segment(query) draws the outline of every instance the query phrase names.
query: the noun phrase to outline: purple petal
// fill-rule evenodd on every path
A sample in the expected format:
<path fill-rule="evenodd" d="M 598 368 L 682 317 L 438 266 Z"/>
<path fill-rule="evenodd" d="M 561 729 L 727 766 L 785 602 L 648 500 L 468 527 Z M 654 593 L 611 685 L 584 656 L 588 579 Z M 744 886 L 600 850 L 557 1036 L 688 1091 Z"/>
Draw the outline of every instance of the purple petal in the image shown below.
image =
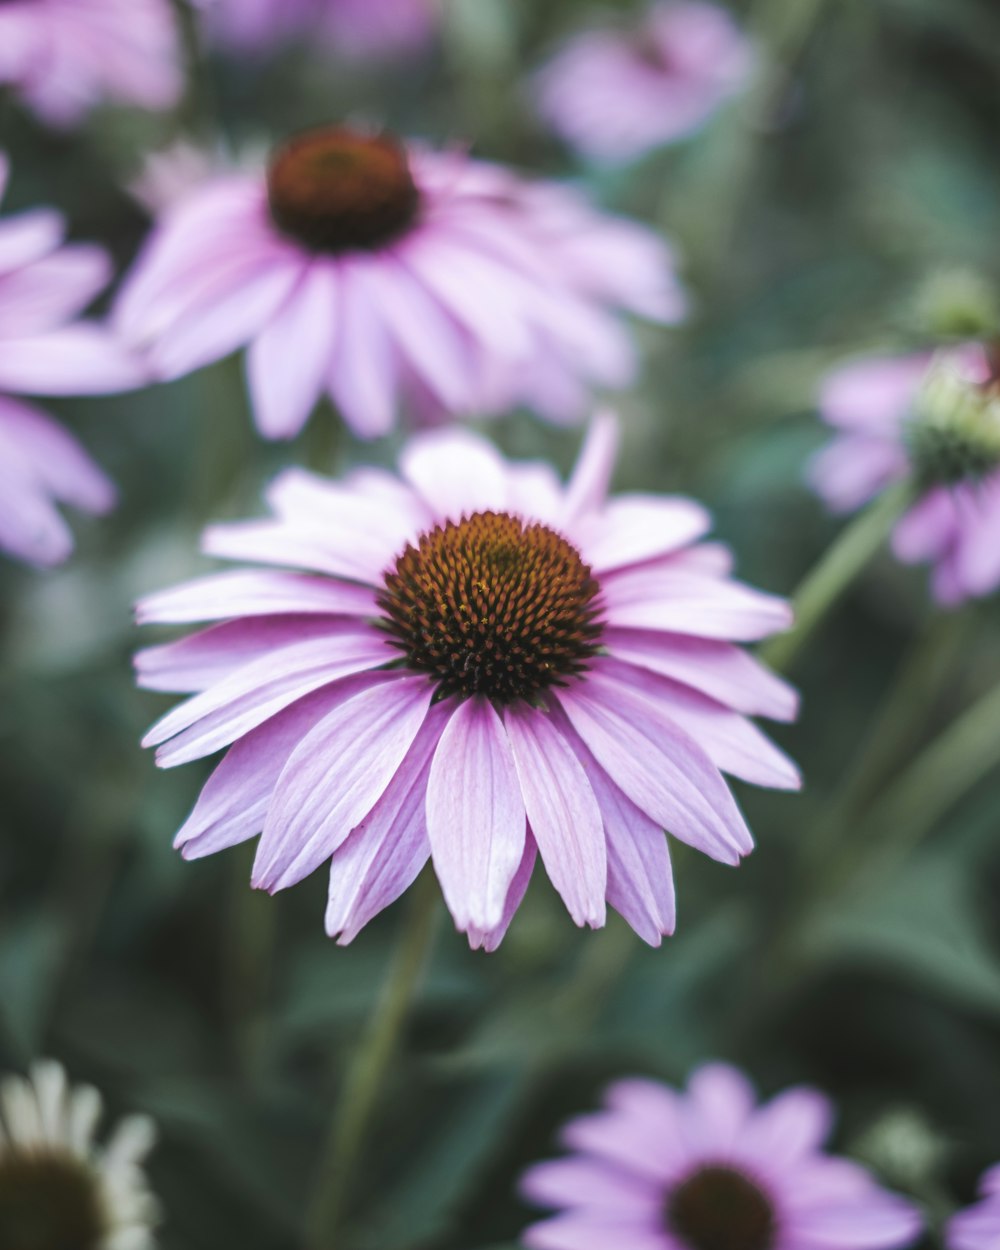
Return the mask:
<path fill-rule="evenodd" d="M 565 492 L 563 519 L 567 523 L 601 508 L 605 502 L 617 456 L 620 439 L 620 425 L 614 413 L 605 411 L 595 414 Z"/>
<path fill-rule="evenodd" d="M 253 872 L 253 885 L 273 891 L 296 884 L 329 858 L 380 799 L 407 754 L 427 714 L 433 689 L 424 677 L 395 677 L 373 681 L 369 687 L 332 710 L 301 742 L 290 757 L 278 781 L 258 849 Z"/>
<path fill-rule="evenodd" d="M 756 641 L 788 628 L 792 622 L 791 609 L 785 601 L 734 581 L 666 568 L 626 570 L 601 579 L 609 625 L 627 628 L 656 630 L 733 641 Z"/>
<path fill-rule="evenodd" d="M 498 948 L 509 927 L 511 922 L 525 895 L 533 872 L 537 856 L 537 844 L 529 827 L 526 835 L 524 851 L 520 864 L 509 887 L 500 924 L 489 931 L 479 930 L 472 926 L 467 932 L 470 946 L 472 950 L 483 949 L 489 954 Z"/>
<path fill-rule="evenodd" d="M 500 718 L 486 698 L 473 697 L 458 706 L 442 736 L 431 767 L 427 797 L 427 819 L 435 869 L 458 930 L 492 930 L 501 923 L 508 891 L 522 859 L 526 834 L 526 815 L 512 749 Z"/>
<path fill-rule="evenodd" d="M 247 616 L 312 613 L 369 617 L 377 613 L 372 591 L 366 587 L 301 574 L 272 571 L 261 572 L 240 570 L 200 578 L 143 598 L 135 608 L 139 624 L 156 623 L 181 624 Z"/>
<path fill-rule="evenodd" d="M 692 543 L 704 535 L 711 526 L 711 517 L 701 505 L 685 499 L 633 494 L 619 496 L 607 502 L 601 510 L 584 517 L 573 526 L 573 536 L 577 541 L 584 559 L 598 574 L 660 557 Z"/>
<path fill-rule="evenodd" d="M 640 809 L 674 836 L 724 863 L 734 864 L 753 848 L 752 838 L 723 779 L 701 748 L 672 722 L 654 702 L 615 681 L 603 678 L 595 667 L 585 680 L 559 693 L 558 698 L 577 732 L 612 780 Z"/>
<path fill-rule="evenodd" d="M 504 720 L 513 753 L 527 816 L 549 877 L 577 925 L 603 926 L 606 919 L 607 858 L 601 812 L 586 774 L 567 741 L 548 714 L 524 705 L 517 705 L 506 710 Z"/>

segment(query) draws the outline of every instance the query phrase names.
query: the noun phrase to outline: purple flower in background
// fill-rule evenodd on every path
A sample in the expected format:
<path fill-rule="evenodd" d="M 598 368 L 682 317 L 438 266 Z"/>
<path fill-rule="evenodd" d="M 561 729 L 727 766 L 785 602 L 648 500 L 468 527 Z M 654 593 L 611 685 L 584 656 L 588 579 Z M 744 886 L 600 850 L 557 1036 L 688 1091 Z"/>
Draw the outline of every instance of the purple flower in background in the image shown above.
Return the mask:
<path fill-rule="evenodd" d="M 5 0 L 0 5 L 0 83 L 11 83 L 29 106 L 48 124 L 65 128 L 79 123 L 92 107 L 107 100 L 154 110 L 168 109 L 178 102 L 184 86 L 178 34 L 170 0 Z"/>
<path fill-rule="evenodd" d="M 39 565 L 52 565 L 66 558 L 73 548 L 71 532 L 55 506 L 60 501 L 92 513 L 104 513 L 114 504 L 114 488 L 66 430 L 39 409 L 9 397 L 9 393 L 55 395 L 99 394 L 128 389 L 141 383 L 143 375 L 136 362 L 104 328 L 74 320 L 108 281 L 112 267 L 102 249 L 88 245 L 63 246 L 64 224 L 60 215 L 51 209 L 37 209 L 0 219 L 0 550 Z M 6 159 L 0 155 L 0 196 L 5 188 L 9 171 Z"/>
<path fill-rule="evenodd" d="M 539 114 L 558 135 L 594 162 L 606 164 L 626 163 L 657 147 L 682 139 L 702 126 L 724 102 L 744 87 L 753 63 L 750 45 L 725 10 L 698 0 L 665 0 L 650 7 L 640 28 L 632 30 L 600 29 L 575 35 L 537 75 L 534 92 Z"/>
<path fill-rule="evenodd" d="M 297 38 L 326 41 L 334 50 L 354 56 L 396 55 L 419 50 L 430 42 L 439 23 L 439 0 L 198 0 L 211 35 L 220 42 L 240 50 L 266 51 L 276 42 Z"/>
<path fill-rule="evenodd" d="M 538 853 L 577 925 L 601 926 L 609 901 L 651 945 L 675 926 L 673 889 L 665 830 L 721 862 L 735 865 L 753 843 L 722 773 L 770 787 L 796 788 L 797 770 L 751 723 L 748 716 L 795 717 L 796 694 L 734 643 L 758 640 L 790 624 L 786 603 L 731 580 L 726 550 L 700 542 L 711 520 L 699 505 L 683 498 L 636 494 L 606 498 L 617 438 L 612 418 L 597 420 L 567 487 L 545 463 L 507 464 L 486 440 L 458 431 L 432 431 L 410 441 L 401 458 L 402 477 L 362 468 L 338 483 L 294 469 L 278 477 L 268 492 L 272 518 L 213 527 L 204 538 L 206 553 L 279 569 L 240 568 L 151 596 L 138 606 L 142 623 L 220 623 L 137 656 L 139 682 L 149 689 L 192 694 L 146 735 L 163 768 L 227 750 L 176 840 L 187 857 L 201 857 L 259 835 L 253 884 L 275 892 L 331 861 L 327 931 L 346 942 L 410 885 L 430 857 L 457 926 L 475 946 L 497 946 L 524 894 Z"/>
<path fill-rule="evenodd" d="M 623 387 L 635 378 L 635 349 L 617 314 L 621 308 L 664 323 L 679 319 L 685 307 L 668 248 L 651 230 L 599 214 L 568 188 L 526 183 L 505 170 L 458 155 L 405 147 L 389 137 L 334 126 L 305 133 L 280 146 L 266 173 L 216 178 L 166 211 L 116 305 L 116 323 L 163 380 L 178 377 L 246 346 L 249 387 L 257 426 L 267 438 L 290 438 L 300 431 L 319 399 L 329 394 L 354 432 L 369 439 L 391 430 L 401 403 L 424 422 L 450 414 L 501 412 L 523 399 L 558 421 L 582 417 L 592 386 Z"/>
<path fill-rule="evenodd" d="M 603 1111 L 571 1121 L 561 1135 L 572 1155 L 534 1166 L 524 1175 L 523 1192 L 530 1201 L 561 1211 L 555 1217 L 529 1227 L 522 1240 L 533 1250 L 735 1250 L 884 1250 L 912 1245 L 921 1230 L 921 1218 L 912 1204 L 878 1187 L 863 1167 L 822 1151 L 831 1126 L 832 1106 L 822 1094 L 806 1087 L 787 1090 L 766 1104 L 757 1105 L 754 1091 L 742 1073 L 725 1065 L 706 1065 L 693 1074 L 684 1093 L 647 1079 L 622 1080 L 608 1088 Z"/>
<path fill-rule="evenodd" d="M 946 1250 L 995 1250 L 1000 1243 L 1000 1166 L 994 1166 L 983 1175 L 980 1184 L 980 1202 L 954 1215 L 948 1223 L 945 1238 Z"/>
<path fill-rule="evenodd" d="M 820 397 L 820 414 L 839 431 L 835 440 L 814 459 L 810 473 L 815 488 L 835 512 L 849 512 L 867 503 L 890 484 L 913 476 L 918 486 L 919 499 L 896 526 L 892 545 L 897 558 L 909 563 L 929 561 L 934 567 L 932 586 L 938 602 L 950 606 L 1000 587 L 1000 420 L 995 363 L 986 348 L 972 343 L 942 352 L 865 360 L 841 366 L 826 378 Z"/>

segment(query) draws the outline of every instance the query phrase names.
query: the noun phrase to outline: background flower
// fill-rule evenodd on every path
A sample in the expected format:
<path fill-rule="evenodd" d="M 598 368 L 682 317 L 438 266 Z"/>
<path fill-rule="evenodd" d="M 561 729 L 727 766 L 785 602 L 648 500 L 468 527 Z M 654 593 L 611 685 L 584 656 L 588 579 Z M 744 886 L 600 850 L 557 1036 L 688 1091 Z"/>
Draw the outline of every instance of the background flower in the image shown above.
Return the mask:
<path fill-rule="evenodd" d="M 138 364 L 105 328 L 74 320 L 108 282 L 111 264 L 102 249 L 88 245 L 63 245 L 64 224 L 60 215 L 49 209 L 35 209 L 0 219 L 0 391 L 53 395 L 100 394 L 136 387 L 144 377 Z M 116 498 L 113 486 L 67 431 L 39 409 L 0 393 L 0 549 L 41 566 L 56 563 L 71 553 L 73 537 L 54 505 L 61 501 L 92 513 L 107 512 Z M 6 187 L 9 171 L 7 159 L 0 155 L 0 196 Z"/>
<path fill-rule="evenodd" d="M 625 163 L 656 147 L 679 140 L 701 127 L 726 100 L 745 86 L 753 62 L 749 44 L 725 9 L 699 0 L 661 0 L 651 6 L 638 26 L 631 30 L 595 29 L 574 35 L 537 75 L 534 91 L 540 116 L 563 138 L 595 163 Z"/>
<path fill-rule="evenodd" d="M 199 0 L 211 36 L 239 50 L 273 51 L 275 42 L 292 38 L 328 40 L 333 51 L 357 56 L 385 56 L 417 51 L 429 42 L 438 24 L 438 0 Z"/>
<path fill-rule="evenodd" d="M 929 480 L 918 482 L 921 497 L 894 529 L 893 551 L 907 563 L 929 561 L 934 565 L 933 590 L 938 601 L 951 607 L 973 596 L 989 594 L 1000 585 L 1000 410 L 982 415 L 985 460 L 981 466 L 974 446 L 965 444 L 982 436 L 976 431 L 955 426 L 957 408 L 991 383 L 994 371 L 984 348 L 970 344 L 934 356 L 924 353 L 898 358 L 875 359 L 842 366 L 826 379 L 820 401 L 821 415 L 840 432 L 834 442 L 813 460 L 811 482 L 835 511 L 850 511 L 868 502 L 892 482 L 929 472 Z M 921 411 L 932 403 L 955 410 L 940 414 Z"/>
<path fill-rule="evenodd" d="M 523 1242 L 534 1250 L 579 1250 L 613 1240 L 635 1250 L 736 1250 L 808 1250 L 821 1246 L 881 1250 L 912 1245 L 921 1229 L 921 1218 L 911 1204 L 879 1188 L 861 1166 L 822 1152 L 832 1122 L 832 1106 L 819 1092 L 806 1088 L 787 1090 L 759 1108 L 747 1079 L 732 1067 L 710 1064 L 694 1072 L 684 1093 L 645 1079 L 622 1080 L 608 1088 L 604 1111 L 569 1122 L 562 1138 L 575 1154 L 535 1166 L 524 1175 L 522 1189 L 531 1202 L 560 1209 L 558 1216 L 527 1228 Z"/>
<path fill-rule="evenodd" d="M 1000 1168 L 994 1167 L 986 1172 L 980 1182 L 980 1201 L 953 1216 L 948 1223 L 946 1234 L 946 1250 L 986 1250 L 995 1245 L 1000 1234 Z"/>
<path fill-rule="evenodd" d="M 197 692 L 146 735 L 165 768 L 229 748 L 176 841 L 196 858 L 261 834 L 253 884 L 273 891 L 296 883 L 332 857 L 327 930 L 347 940 L 409 885 L 431 857 L 453 918 L 474 945 L 497 946 L 523 896 L 537 853 L 576 923 L 603 926 L 606 898 L 654 946 L 675 927 L 672 876 L 663 829 L 721 862 L 736 864 L 753 843 L 719 770 L 759 784 L 795 789 L 797 770 L 748 722 L 747 715 L 795 716 L 795 694 L 734 645 L 781 630 L 790 620 L 785 604 L 730 580 L 728 553 L 698 541 L 710 525 L 706 512 L 686 499 L 636 495 L 605 499 L 614 453 L 614 423 L 598 421 L 565 491 L 544 464 L 506 465 L 485 442 L 455 432 L 411 441 L 402 457 L 403 480 L 372 471 L 337 484 L 291 470 L 268 490 L 275 520 L 214 527 L 204 541 L 211 553 L 310 573 L 240 571 L 208 578 L 144 600 L 138 614 L 146 622 L 221 621 L 208 630 L 138 655 L 139 681 L 154 689 Z"/>
<path fill-rule="evenodd" d="M 96 104 L 107 101 L 156 110 L 167 110 L 179 101 L 183 85 L 179 39 L 169 0 L 6 0 L 0 8 L 0 82 L 9 82 L 28 105 L 48 124 L 60 127 L 76 126 Z"/>
<path fill-rule="evenodd" d="M 117 304 L 116 323 L 162 378 L 176 378 L 248 344 L 247 373 L 257 426 L 269 438 L 290 438 L 299 432 L 321 396 L 330 395 L 353 432 L 368 439 L 391 430 L 400 406 L 428 421 L 449 414 L 501 412 L 523 398 L 558 420 L 579 417 L 593 385 L 625 386 L 637 373 L 633 346 L 614 313 L 623 308 L 666 323 L 678 320 L 684 309 L 668 247 L 641 226 L 604 217 L 567 189 L 534 186 L 499 168 L 345 127 L 333 127 L 300 134 L 279 148 L 265 176 L 235 175 L 211 182 L 171 208 L 145 248 Z"/>

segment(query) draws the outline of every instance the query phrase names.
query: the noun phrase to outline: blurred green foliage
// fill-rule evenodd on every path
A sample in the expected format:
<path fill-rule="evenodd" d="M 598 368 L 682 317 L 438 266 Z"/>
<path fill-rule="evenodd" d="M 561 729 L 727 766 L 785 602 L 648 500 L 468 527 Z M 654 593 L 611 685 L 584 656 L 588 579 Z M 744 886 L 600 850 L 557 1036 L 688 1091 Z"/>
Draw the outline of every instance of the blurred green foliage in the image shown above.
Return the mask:
<path fill-rule="evenodd" d="M 464 1250 L 512 1244 L 527 1217 L 513 1193 L 522 1167 L 553 1150 L 556 1125 L 592 1104 L 606 1078 L 639 1070 L 675 1080 L 710 1055 L 742 1063 L 767 1092 L 801 1079 L 825 1086 L 842 1109 L 838 1138 L 930 1205 L 968 1200 L 980 1168 L 1000 1155 L 1000 775 L 994 767 L 944 805 L 914 845 L 891 814 L 921 809 L 921 792 L 888 793 L 939 732 L 1000 678 L 996 604 L 985 604 L 945 623 L 934 621 L 923 576 L 882 559 L 819 632 L 793 675 L 805 695 L 802 722 L 775 735 L 802 764 L 808 784 L 801 797 L 739 791 L 760 846 L 738 873 L 678 852 L 679 932 L 650 952 L 616 919 L 600 934 L 576 932 L 540 872 L 499 954 L 472 955 L 445 922 L 354 1189 L 347 1241 L 360 1250 Z M 961 266 L 989 281 L 999 278 L 1000 9 L 990 0 L 829 0 L 754 128 L 734 106 L 694 140 L 611 176 L 580 168 L 536 127 L 525 101 L 524 74 L 587 16 L 581 3 L 449 0 L 443 48 L 425 64 L 360 71 L 291 52 L 260 64 L 213 60 L 199 67 L 179 118 L 100 114 L 79 136 L 53 137 L 8 104 L 1 139 L 13 158 L 12 205 L 52 202 L 68 212 L 74 237 L 102 240 L 125 265 L 147 226 L 125 189 L 147 150 L 184 134 L 241 148 L 329 116 L 364 115 L 542 173 L 584 179 L 605 206 L 657 223 L 678 241 L 697 309 L 688 326 L 666 333 L 640 330 L 648 359 L 641 387 L 621 399 L 626 444 L 617 484 L 704 497 L 749 581 L 788 594 L 837 532 L 802 483 L 805 459 L 824 439 L 811 407 L 817 377 L 845 353 L 914 342 L 920 293 L 934 273 Z M 76 523 L 81 551 L 65 569 L 46 575 L 0 566 L 0 1069 L 21 1068 L 33 1054 L 52 1054 L 107 1092 L 113 1109 L 146 1109 L 163 1128 L 151 1175 L 165 1206 L 164 1250 L 282 1250 L 296 1245 L 330 1108 L 383 976 L 406 906 L 392 908 L 345 951 L 322 935 L 323 875 L 273 900 L 250 893 L 248 848 L 185 865 L 169 845 L 208 769 L 159 774 L 137 740 L 166 702 L 132 689 L 130 604 L 137 595 L 203 569 L 195 538 L 206 518 L 254 513 L 263 481 L 289 459 L 339 469 L 368 458 L 391 464 L 398 438 L 370 448 L 351 443 L 325 412 L 292 447 L 266 447 L 251 432 L 238 362 L 139 395 L 53 404 L 122 486 L 122 507 L 109 521 Z M 578 438 L 518 415 L 489 429 L 508 452 L 572 461 Z M 878 710 L 908 663 L 927 677 L 909 705 L 888 719 Z M 799 0 L 737 9 L 761 36 Z M 877 766 L 855 786 L 856 760 L 875 751 Z"/>

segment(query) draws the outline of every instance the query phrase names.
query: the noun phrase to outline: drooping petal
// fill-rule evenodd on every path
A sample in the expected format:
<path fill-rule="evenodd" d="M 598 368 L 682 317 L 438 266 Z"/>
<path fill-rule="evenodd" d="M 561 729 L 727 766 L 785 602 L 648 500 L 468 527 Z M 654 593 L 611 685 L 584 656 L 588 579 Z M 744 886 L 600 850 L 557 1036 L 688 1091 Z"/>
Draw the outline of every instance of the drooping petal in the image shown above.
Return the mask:
<path fill-rule="evenodd" d="M 473 928 L 490 931 L 501 923 L 508 890 L 522 859 L 526 833 L 526 816 L 513 753 L 502 722 L 490 703 L 480 696 L 467 699 L 453 714 L 437 748 L 430 772 L 427 796 L 427 819 L 434 864 L 449 908 L 461 932 Z"/>
<path fill-rule="evenodd" d="M 337 707 L 308 733 L 290 756 L 276 785 L 255 860 L 253 883 L 272 892 L 297 883 L 327 860 L 378 802 L 406 756 L 426 716 L 433 689 L 424 677 L 373 678 L 368 687 Z"/>

